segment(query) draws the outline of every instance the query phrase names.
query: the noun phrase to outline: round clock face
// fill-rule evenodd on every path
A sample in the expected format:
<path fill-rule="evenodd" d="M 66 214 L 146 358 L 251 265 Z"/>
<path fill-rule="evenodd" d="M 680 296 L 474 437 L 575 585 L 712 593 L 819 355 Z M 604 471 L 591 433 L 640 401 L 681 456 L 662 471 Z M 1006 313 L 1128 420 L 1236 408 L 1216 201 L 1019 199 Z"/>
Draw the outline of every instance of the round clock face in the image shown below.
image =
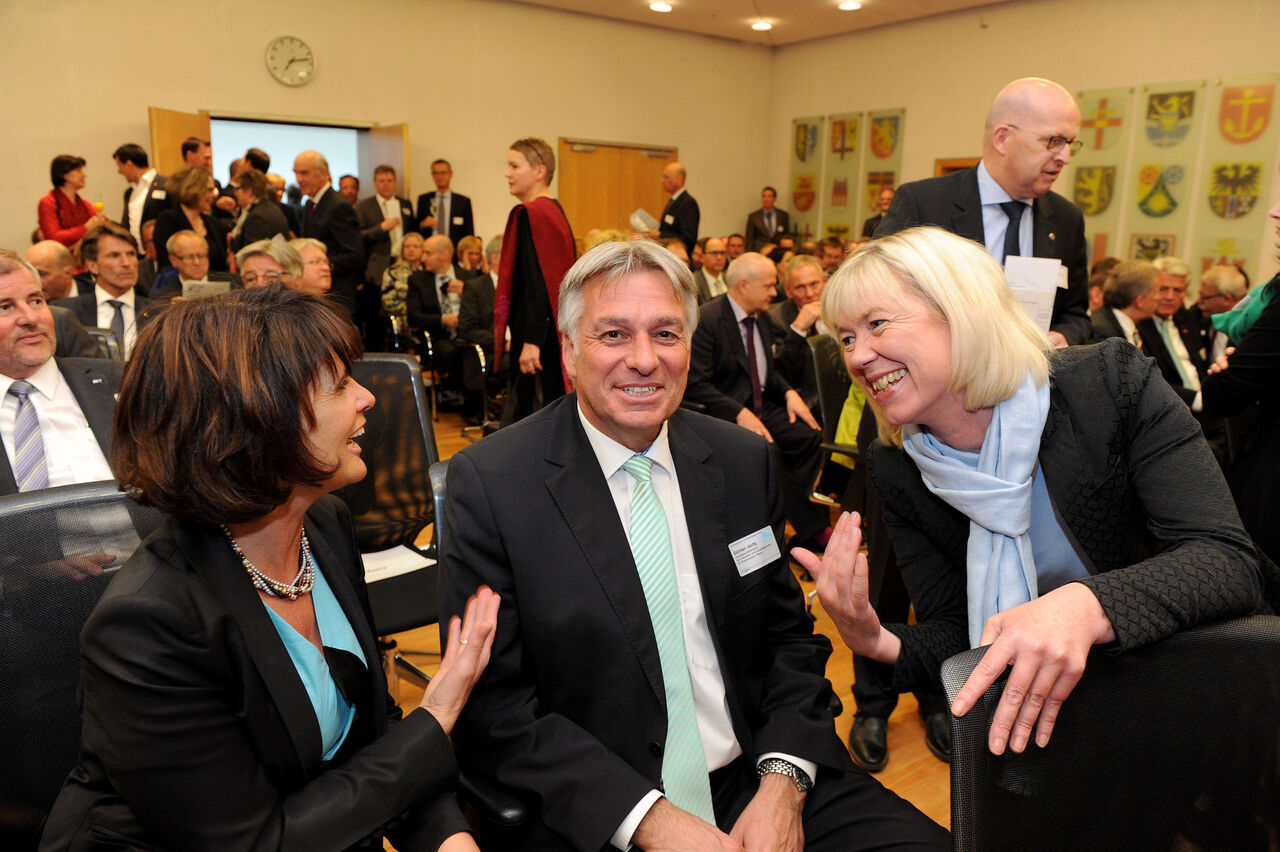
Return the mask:
<path fill-rule="evenodd" d="M 268 45 L 265 56 L 266 64 L 271 74 L 281 83 L 292 86 L 301 86 L 311 79 L 315 69 L 315 57 L 310 47 L 301 39 L 291 36 L 279 36 Z"/>

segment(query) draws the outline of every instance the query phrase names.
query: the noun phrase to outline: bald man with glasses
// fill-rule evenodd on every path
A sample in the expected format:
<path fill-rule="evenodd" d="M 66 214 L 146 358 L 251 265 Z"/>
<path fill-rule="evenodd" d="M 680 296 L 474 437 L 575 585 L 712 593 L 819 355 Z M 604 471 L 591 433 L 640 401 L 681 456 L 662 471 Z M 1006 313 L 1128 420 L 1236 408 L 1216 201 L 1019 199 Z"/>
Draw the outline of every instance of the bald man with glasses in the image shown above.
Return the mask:
<path fill-rule="evenodd" d="M 936 225 L 983 244 L 994 258 L 1003 264 L 1011 254 L 1059 259 L 1067 269 L 1067 286 L 1056 293 L 1050 324 L 1050 337 L 1058 347 L 1089 342 L 1092 333 L 1088 315 L 1088 265 L 1082 213 L 1069 200 L 1051 190 L 1053 183 L 1083 143 L 1076 138 L 1080 124 L 1080 111 L 1070 93 L 1057 83 L 1041 78 L 1023 78 L 1009 83 L 994 99 L 984 124 L 983 159 L 974 169 L 901 185 L 875 233 L 878 238 L 917 225 Z"/>

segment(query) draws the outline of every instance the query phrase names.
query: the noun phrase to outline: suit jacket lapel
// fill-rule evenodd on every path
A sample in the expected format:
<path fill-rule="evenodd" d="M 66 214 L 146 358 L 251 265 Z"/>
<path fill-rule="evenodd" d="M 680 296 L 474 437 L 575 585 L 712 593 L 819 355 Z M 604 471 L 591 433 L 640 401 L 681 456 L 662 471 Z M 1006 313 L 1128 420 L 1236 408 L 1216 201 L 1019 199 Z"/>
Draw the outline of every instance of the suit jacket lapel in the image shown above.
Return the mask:
<path fill-rule="evenodd" d="M 1052 258 L 1060 257 L 1056 244 L 1056 228 L 1050 207 L 1042 198 L 1036 198 L 1032 204 L 1033 218 L 1033 256 L 1037 257 Z"/>
<path fill-rule="evenodd" d="M 725 622 L 729 588 L 728 575 L 721 569 L 728 553 L 725 485 L 722 468 L 708 463 L 713 451 L 684 421 L 682 412 L 678 411 L 668 420 L 668 439 L 680 484 L 683 506 L 712 637 L 723 660 L 724 650 L 719 648 L 720 627 Z"/>
<path fill-rule="evenodd" d="M 665 695 L 657 647 L 645 597 L 626 533 L 614 508 L 614 502 L 595 455 L 578 420 L 576 395 L 571 394 L 559 402 L 547 446 L 546 461 L 562 469 L 547 477 L 547 487 L 567 526 L 578 543 L 583 557 L 594 572 L 636 654 L 658 701 L 665 706 Z"/>
<path fill-rule="evenodd" d="M 58 365 L 63 377 L 67 382 L 105 457 L 110 460 L 110 439 L 114 409 L 114 400 L 103 376 L 97 374 L 91 369 L 78 369 L 59 361 Z M 99 385 L 97 393 L 92 388 Z"/>
<path fill-rule="evenodd" d="M 721 320 L 723 327 L 723 332 L 728 338 L 730 346 L 742 370 L 749 375 L 749 369 L 746 350 L 735 314 L 729 302 L 731 297 L 726 293 L 722 297 L 724 301 L 722 305 Z"/>
<path fill-rule="evenodd" d="M 973 240 L 981 244 L 985 244 L 985 231 L 983 223 L 981 199 L 978 186 L 976 167 L 961 176 L 959 186 L 961 191 L 954 197 L 954 206 L 950 230 L 962 237 Z"/>

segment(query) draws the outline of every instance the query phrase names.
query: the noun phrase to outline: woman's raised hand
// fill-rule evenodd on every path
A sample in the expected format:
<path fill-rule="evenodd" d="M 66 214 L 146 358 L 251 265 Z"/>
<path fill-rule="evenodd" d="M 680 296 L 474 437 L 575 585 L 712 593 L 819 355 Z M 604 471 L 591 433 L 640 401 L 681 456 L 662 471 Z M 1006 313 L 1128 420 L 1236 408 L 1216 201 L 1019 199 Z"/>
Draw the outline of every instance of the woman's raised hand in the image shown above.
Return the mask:
<path fill-rule="evenodd" d="M 488 663 L 496 628 L 500 597 L 486 586 L 481 586 L 468 601 L 462 618 L 455 616 L 450 619 L 445 650 L 438 670 L 428 685 L 420 706 L 434 716 L 446 733 L 450 733 L 472 689 Z"/>

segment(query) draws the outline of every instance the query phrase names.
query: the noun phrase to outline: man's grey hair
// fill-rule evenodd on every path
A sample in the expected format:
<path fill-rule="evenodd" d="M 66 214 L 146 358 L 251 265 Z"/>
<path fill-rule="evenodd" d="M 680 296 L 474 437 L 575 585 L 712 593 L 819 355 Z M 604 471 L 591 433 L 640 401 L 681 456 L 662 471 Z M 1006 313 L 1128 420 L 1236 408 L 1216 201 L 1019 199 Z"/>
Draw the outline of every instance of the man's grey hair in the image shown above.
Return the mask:
<path fill-rule="evenodd" d="M 36 286 L 42 285 L 42 278 L 32 263 L 18 253 L 8 249 L 0 249 L 0 276 L 12 274 L 20 267 L 26 269 L 30 274 Z"/>
<path fill-rule="evenodd" d="M 1114 266 L 1104 288 L 1104 305 L 1109 308 L 1120 309 L 1129 307 L 1154 287 L 1157 272 L 1155 267 L 1151 262 L 1144 260 L 1129 260 Z"/>
<path fill-rule="evenodd" d="M 319 249 L 327 257 L 327 247 L 325 243 L 315 238 L 299 237 L 288 241 L 289 245 L 300 254 L 301 250 L 306 247 L 311 247 Z"/>
<path fill-rule="evenodd" d="M 287 274 L 295 278 L 302 276 L 303 272 L 303 263 L 299 251 L 283 239 L 268 239 L 256 241 L 242 248 L 235 256 L 237 268 L 242 268 L 246 259 L 260 255 L 269 257 L 282 267 Z"/>
<path fill-rule="evenodd" d="M 735 259 L 730 263 L 725 273 L 725 281 L 727 288 L 732 289 L 741 281 L 755 274 L 766 274 L 771 271 L 776 274 L 776 267 L 774 263 L 763 255 L 757 252 L 746 252 Z"/>
<path fill-rule="evenodd" d="M 485 254 L 486 258 L 490 257 L 495 254 L 500 254 L 503 246 L 503 240 L 502 236 L 494 236 L 488 243 L 485 248 Z"/>
<path fill-rule="evenodd" d="M 669 281 L 673 291 L 684 307 L 684 334 L 691 339 L 698 317 L 696 288 L 692 274 L 686 265 L 660 244 L 649 240 L 605 242 L 593 248 L 580 257 L 563 278 L 560 287 L 557 328 L 577 346 L 579 338 L 579 327 L 585 309 L 583 291 L 587 284 L 595 282 L 608 283 L 642 272 L 657 272 Z"/>
<path fill-rule="evenodd" d="M 1187 263 L 1181 259 L 1176 257 L 1161 257 L 1156 259 L 1152 262 L 1158 272 L 1170 275 L 1184 277 L 1189 277 L 1190 273 L 1190 269 Z"/>

